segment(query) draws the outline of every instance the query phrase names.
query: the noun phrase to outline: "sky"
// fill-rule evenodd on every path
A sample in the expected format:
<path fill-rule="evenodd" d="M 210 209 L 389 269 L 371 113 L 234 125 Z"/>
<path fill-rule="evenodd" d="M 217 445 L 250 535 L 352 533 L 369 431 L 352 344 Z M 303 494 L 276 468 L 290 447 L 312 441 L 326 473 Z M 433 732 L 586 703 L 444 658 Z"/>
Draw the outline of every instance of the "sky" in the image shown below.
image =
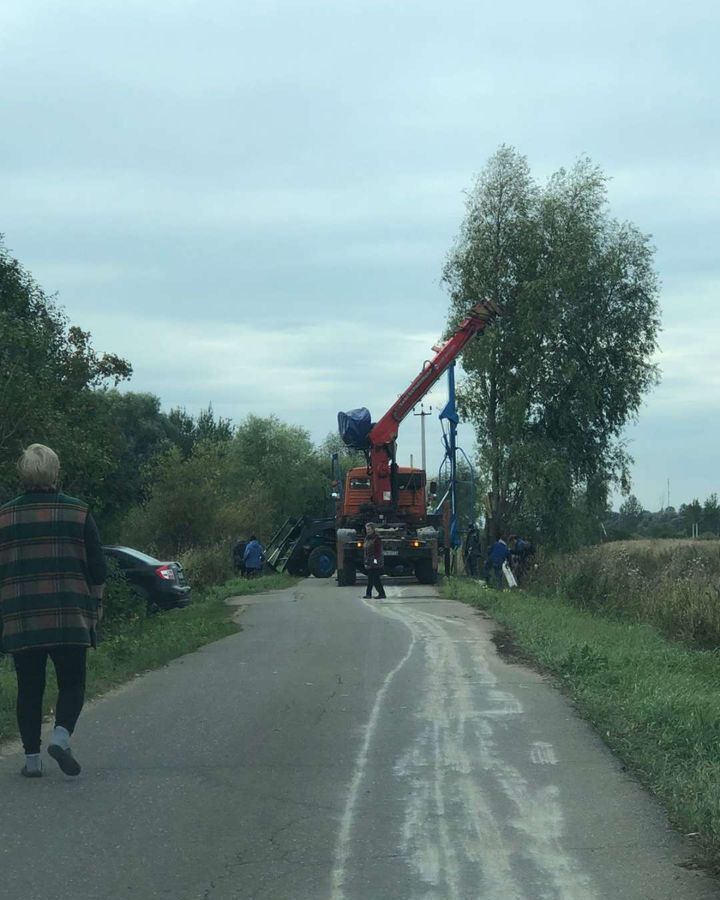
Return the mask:
<path fill-rule="evenodd" d="M 551 0 L 382 2 L 373 0 L 4 0 L 0 7 L 0 227 L 7 247 L 66 311 L 71 321 L 90 331 L 97 349 L 121 354 L 135 367 L 129 389 L 157 393 L 166 409 L 180 405 L 195 413 L 208 405 L 237 422 L 252 412 L 304 426 L 318 443 L 336 427 L 336 411 L 366 405 L 378 419 L 416 374 L 445 327 L 449 299 L 441 282 L 442 266 L 463 218 L 465 193 L 498 146 L 509 143 L 525 155 L 539 180 L 585 153 L 609 175 L 610 212 L 652 235 L 662 287 L 663 328 L 657 360 L 664 377 L 625 434 L 634 457 L 633 490 L 649 510 L 671 504 L 720 491 L 715 447 L 720 437 L 720 368 L 716 349 L 720 323 L 720 155 L 719 4 L 709 2 Z M 405 422 L 399 440 L 400 462 L 420 459 L 420 418 Z M 429 470 L 437 469 L 442 457 L 439 424 L 435 414 L 426 419 Z M 442 385 L 426 401 L 437 413 L 447 393 Z M 472 454 L 472 428 L 460 426 L 461 445 Z"/>

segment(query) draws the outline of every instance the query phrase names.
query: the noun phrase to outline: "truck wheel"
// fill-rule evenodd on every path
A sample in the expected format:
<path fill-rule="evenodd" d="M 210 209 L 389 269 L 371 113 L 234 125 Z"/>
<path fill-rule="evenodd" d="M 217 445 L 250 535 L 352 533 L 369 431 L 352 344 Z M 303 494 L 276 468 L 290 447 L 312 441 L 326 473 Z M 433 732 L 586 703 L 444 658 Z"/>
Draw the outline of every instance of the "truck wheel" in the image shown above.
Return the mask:
<path fill-rule="evenodd" d="M 415 574 L 419 583 L 424 584 L 435 584 L 437 581 L 437 571 L 433 569 L 431 560 L 418 560 L 415 564 Z"/>
<path fill-rule="evenodd" d="M 336 556 L 335 552 L 332 548 L 325 546 L 321 546 L 313 549 L 310 553 L 308 559 L 308 568 L 311 574 L 317 578 L 329 578 L 334 574 L 336 567 Z"/>
<path fill-rule="evenodd" d="M 357 573 L 354 563 L 350 563 L 338 570 L 338 586 L 352 586 L 356 584 L 356 577 Z"/>

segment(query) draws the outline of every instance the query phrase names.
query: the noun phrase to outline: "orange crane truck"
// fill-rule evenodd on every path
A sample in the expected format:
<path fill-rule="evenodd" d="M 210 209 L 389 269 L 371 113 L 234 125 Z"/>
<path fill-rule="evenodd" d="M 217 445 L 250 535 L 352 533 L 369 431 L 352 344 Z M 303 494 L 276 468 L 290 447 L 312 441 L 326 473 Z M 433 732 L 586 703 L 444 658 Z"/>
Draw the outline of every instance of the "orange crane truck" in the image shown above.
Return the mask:
<path fill-rule="evenodd" d="M 337 414 L 340 433 L 347 446 L 365 453 L 367 466 L 349 469 L 336 504 L 336 544 L 337 578 L 339 585 L 355 585 L 357 572 L 363 570 L 364 525 L 372 521 L 383 542 L 386 571 L 395 574 L 414 574 L 420 583 L 436 583 L 438 567 L 438 517 L 428 513 L 427 504 L 426 473 L 421 469 L 401 467 L 396 464 L 396 442 L 400 425 L 413 408 L 429 391 L 474 336 L 482 334 L 499 313 L 493 301 L 486 300 L 474 306 L 449 340 L 438 348 L 433 359 L 426 362 L 419 374 L 378 422 L 373 424 L 366 409 Z"/>

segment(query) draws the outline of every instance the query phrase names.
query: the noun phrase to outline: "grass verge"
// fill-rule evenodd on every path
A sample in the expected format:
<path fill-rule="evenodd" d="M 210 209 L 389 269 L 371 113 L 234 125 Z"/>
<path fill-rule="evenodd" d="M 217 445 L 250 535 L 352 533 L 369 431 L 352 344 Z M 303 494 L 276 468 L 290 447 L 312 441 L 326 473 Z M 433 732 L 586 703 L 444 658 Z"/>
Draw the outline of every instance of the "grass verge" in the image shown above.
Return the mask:
<path fill-rule="evenodd" d="M 193 604 L 185 609 L 171 611 L 119 627 L 106 636 L 96 651 L 91 651 L 88 657 L 87 698 L 93 698 L 129 680 L 138 673 L 160 667 L 171 660 L 242 629 L 232 621 L 233 611 L 224 602 L 230 597 L 247 595 L 290 587 L 297 580 L 281 575 L 270 575 L 252 580 L 235 578 L 221 585 L 211 587 L 198 594 Z M 16 682 L 10 657 L 0 657 L 0 743 L 17 735 L 15 712 Z M 45 706 L 46 715 L 50 710 L 56 698 L 54 675 L 50 663 Z"/>
<path fill-rule="evenodd" d="M 720 865 L 720 691 L 720 652 L 695 650 L 666 638 L 653 626 L 612 620 L 576 607 L 559 597 L 538 597 L 522 591 L 494 591 L 470 581 L 452 579 L 443 588 L 445 595 L 481 608 L 509 630 L 517 647 L 544 669 L 554 674 L 572 697 L 579 711 L 595 725 L 606 742 L 664 804 L 674 825 L 683 832 L 697 834 L 704 864 L 716 868 Z"/>

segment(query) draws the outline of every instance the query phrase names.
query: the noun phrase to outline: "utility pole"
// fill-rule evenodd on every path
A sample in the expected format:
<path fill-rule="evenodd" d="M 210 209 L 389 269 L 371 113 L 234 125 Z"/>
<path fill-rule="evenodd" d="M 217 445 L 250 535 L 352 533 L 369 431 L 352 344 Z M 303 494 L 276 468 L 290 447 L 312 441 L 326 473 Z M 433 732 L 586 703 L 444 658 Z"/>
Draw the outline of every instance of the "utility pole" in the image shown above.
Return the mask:
<path fill-rule="evenodd" d="M 423 402 L 421 400 L 420 407 L 420 412 L 418 413 L 413 411 L 413 415 L 421 417 L 421 458 L 422 470 L 426 472 L 426 449 L 425 426 L 425 417 L 431 415 L 432 411 L 432 406 L 429 407 L 429 411 L 425 411 Z"/>
<path fill-rule="evenodd" d="M 670 505 L 670 480 L 668 476 L 667 483 L 667 506 L 669 509 Z"/>

